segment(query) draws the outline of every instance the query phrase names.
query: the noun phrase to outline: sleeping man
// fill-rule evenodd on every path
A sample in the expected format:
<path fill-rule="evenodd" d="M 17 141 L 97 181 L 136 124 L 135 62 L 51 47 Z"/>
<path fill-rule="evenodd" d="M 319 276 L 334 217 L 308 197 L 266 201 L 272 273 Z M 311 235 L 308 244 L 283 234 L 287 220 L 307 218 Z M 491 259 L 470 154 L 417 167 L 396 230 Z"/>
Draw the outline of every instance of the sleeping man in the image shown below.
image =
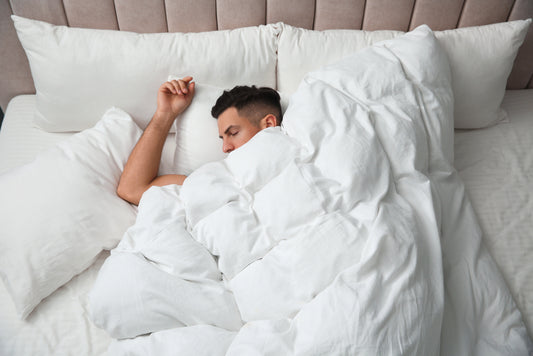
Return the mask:
<path fill-rule="evenodd" d="M 142 194 L 152 186 L 162 186 L 172 184 L 182 185 L 187 176 L 173 174 L 157 176 L 164 142 L 176 117 L 186 110 L 193 99 L 195 91 L 195 84 L 189 76 L 178 80 L 174 80 L 163 83 L 158 90 L 157 101 L 157 110 L 132 152 L 126 164 L 118 185 L 117 194 L 126 201 L 138 205 Z M 257 133 L 263 129 L 280 125 L 282 118 L 282 114 L 279 95 L 274 89 L 243 86 L 238 86 L 229 91 L 225 91 L 217 101 L 211 112 L 213 116 L 218 119 L 219 136 L 223 141 L 223 152 L 228 153 L 238 148 L 247 142 Z"/>
<path fill-rule="evenodd" d="M 232 294 L 225 287 L 215 261 L 203 246 L 194 241 L 184 229 L 184 211 L 176 208 L 180 206 L 181 196 L 176 194 L 175 185 L 182 185 L 187 176 L 173 174 L 157 176 L 164 143 L 173 122 L 191 103 L 195 94 L 195 85 L 191 76 L 163 83 L 158 91 L 156 112 L 132 152 L 126 164 L 117 189 L 118 196 L 137 206 L 144 193 L 146 204 L 139 209 L 136 223 L 125 233 L 121 242 L 113 251 L 102 267 L 90 297 L 89 306 L 91 318 L 95 325 L 105 330 L 114 338 L 120 339 L 133 337 L 155 331 L 205 323 L 236 331 L 242 326 L 242 321 Z M 223 151 L 228 153 L 242 146 L 263 129 L 280 125 L 282 117 L 279 93 L 272 89 L 243 86 L 238 86 L 221 94 L 211 113 L 218 121 L 219 136 L 223 141 Z M 154 266 L 161 262 L 164 271 Z M 162 187 L 145 192 L 152 186 Z M 169 221 L 160 220 L 165 215 Z"/>

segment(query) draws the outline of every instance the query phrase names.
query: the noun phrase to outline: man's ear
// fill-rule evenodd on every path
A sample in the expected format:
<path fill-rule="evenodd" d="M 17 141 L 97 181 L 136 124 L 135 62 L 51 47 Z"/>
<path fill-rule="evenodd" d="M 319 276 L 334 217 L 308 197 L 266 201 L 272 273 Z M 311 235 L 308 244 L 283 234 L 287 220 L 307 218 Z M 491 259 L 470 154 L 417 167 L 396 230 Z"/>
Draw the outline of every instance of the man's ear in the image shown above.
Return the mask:
<path fill-rule="evenodd" d="M 276 117 L 272 114 L 267 114 L 261 121 L 261 129 L 270 128 L 268 127 L 273 127 L 277 126 L 277 121 Z"/>

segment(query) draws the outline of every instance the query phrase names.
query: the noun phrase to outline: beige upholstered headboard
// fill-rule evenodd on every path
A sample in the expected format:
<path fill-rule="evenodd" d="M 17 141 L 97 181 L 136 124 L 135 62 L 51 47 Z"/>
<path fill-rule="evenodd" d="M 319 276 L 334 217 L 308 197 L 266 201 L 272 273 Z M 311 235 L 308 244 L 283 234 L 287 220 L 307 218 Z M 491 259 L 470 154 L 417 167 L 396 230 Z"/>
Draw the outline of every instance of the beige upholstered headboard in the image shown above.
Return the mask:
<path fill-rule="evenodd" d="M 406 31 L 426 22 L 433 30 L 439 30 L 501 22 L 533 17 L 533 0 L 0 0 L 0 106 L 4 111 L 11 97 L 19 94 L 35 92 L 26 56 L 17 38 L 10 16 L 12 14 L 49 22 L 54 24 L 78 27 L 123 30 L 139 32 L 193 32 L 217 30 L 256 25 L 281 21 L 294 26 L 318 30 L 338 28 L 372 30 L 385 29 Z M 508 82 L 508 89 L 533 88 L 533 25 L 520 51 Z"/>

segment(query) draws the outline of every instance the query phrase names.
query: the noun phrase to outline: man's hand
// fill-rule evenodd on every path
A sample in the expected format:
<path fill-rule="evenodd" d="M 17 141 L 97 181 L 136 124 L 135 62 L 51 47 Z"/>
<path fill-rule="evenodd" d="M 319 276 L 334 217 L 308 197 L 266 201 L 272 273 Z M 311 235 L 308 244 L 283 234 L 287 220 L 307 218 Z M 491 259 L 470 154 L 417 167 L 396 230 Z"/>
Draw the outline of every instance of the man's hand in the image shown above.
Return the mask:
<path fill-rule="evenodd" d="M 181 175 L 169 175 L 157 176 L 164 143 L 172 124 L 177 116 L 183 112 L 190 104 L 194 95 L 194 83 L 191 76 L 182 79 L 169 81 L 162 84 L 158 91 L 156 112 L 132 152 L 125 166 L 117 188 L 117 194 L 125 200 L 133 204 L 138 204 L 143 193 L 152 186 L 161 186 L 169 184 L 182 184 L 186 177 Z"/>
<path fill-rule="evenodd" d="M 194 96 L 195 90 L 195 84 L 192 80 L 191 75 L 178 80 L 174 80 L 163 83 L 158 90 L 156 115 L 159 116 L 169 117 L 173 120 L 189 106 Z"/>

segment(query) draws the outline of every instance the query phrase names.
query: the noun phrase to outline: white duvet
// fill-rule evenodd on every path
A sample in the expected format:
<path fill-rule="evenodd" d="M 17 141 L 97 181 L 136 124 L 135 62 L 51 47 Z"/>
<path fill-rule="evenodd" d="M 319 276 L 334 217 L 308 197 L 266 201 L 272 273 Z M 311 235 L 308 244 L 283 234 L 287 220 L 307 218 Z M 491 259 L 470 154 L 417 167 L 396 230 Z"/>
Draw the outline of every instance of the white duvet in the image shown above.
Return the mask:
<path fill-rule="evenodd" d="M 91 319 L 117 339 L 110 347 L 109 354 L 168 355 L 202 355 L 525 355 L 532 349 L 520 315 L 492 259 L 481 245 L 480 230 L 453 165 L 453 102 L 447 58 L 425 25 L 405 35 L 373 46 L 308 75 L 292 98 L 282 127 L 265 129 L 222 161 L 205 165 L 190 175 L 182 187 L 170 186 L 149 189 L 141 200 L 136 224 L 130 228 L 103 266 L 91 294 Z"/>

